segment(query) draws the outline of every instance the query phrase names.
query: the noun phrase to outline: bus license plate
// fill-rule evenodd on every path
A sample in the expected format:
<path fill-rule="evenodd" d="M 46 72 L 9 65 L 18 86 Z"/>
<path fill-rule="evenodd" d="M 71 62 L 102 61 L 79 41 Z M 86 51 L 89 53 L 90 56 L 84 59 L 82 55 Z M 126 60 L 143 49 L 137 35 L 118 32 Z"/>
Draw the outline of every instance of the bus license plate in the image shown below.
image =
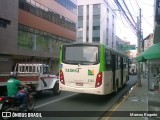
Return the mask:
<path fill-rule="evenodd" d="M 76 86 L 83 86 L 83 83 L 76 83 Z"/>

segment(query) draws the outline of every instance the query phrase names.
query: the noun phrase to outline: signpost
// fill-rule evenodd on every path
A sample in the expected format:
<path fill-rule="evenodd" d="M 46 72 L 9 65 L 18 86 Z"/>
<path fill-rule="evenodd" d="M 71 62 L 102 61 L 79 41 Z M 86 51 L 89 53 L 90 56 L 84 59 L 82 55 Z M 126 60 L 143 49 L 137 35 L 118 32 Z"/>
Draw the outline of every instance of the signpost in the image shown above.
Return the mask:
<path fill-rule="evenodd" d="M 136 49 L 136 45 L 124 45 L 123 47 L 122 45 L 122 50 L 126 51 L 127 50 L 135 50 Z"/>

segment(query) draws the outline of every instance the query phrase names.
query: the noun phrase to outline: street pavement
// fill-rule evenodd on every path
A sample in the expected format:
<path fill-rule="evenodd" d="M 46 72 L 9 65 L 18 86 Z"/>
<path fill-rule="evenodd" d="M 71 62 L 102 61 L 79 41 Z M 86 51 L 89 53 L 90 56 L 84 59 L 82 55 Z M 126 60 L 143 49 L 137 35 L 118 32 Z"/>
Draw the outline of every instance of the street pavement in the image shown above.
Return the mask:
<path fill-rule="evenodd" d="M 131 91 L 129 91 L 128 95 L 127 95 L 116 105 L 110 110 L 112 111 L 104 116 L 107 116 L 100 119 L 102 120 L 160 120 L 160 117 L 157 117 L 157 115 L 160 116 L 160 91 L 148 91 L 148 80 L 143 78 L 141 80 L 141 86 L 139 86 L 136 84 Z M 152 116 L 153 117 L 148 117 L 148 116 Z"/>
<path fill-rule="evenodd" d="M 37 95 L 36 100 L 36 104 L 35 108 L 33 112 L 39 112 L 37 111 L 48 113 L 52 113 L 52 115 L 50 116 L 57 114 L 58 117 L 50 117 L 47 115 L 45 115 L 49 117 L 45 117 L 42 115 L 44 117 L 40 118 L 18 118 L 18 120 L 22 119 L 25 120 L 33 120 L 37 119 L 40 120 L 53 120 L 51 119 L 60 120 L 99 120 L 101 115 L 107 111 L 108 111 L 116 104 L 122 99 L 122 96 L 124 96 L 136 82 L 136 76 L 131 76 L 130 79 L 124 87 L 120 89 L 118 93 L 115 95 L 116 94 L 111 94 L 106 96 L 102 96 L 87 94 L 70 93 L 62 92 L 61 95 L 57 96 L 52 96 L 52 92 L 50 95 L 46 90 L 47 93 L 45 93 L 38 97 Z M 77 114 L 76 111 L 80 112 L 78 113 L 87 113 L 87 114 L 92 117 L 79 117 L 84 115 L 80 115 L 76 117 L 63 117 L 64 113 L 66 115 L 67 111 L 69 115 L 70 116 L 74 116 Z M 83 111 L 81 112 L 78 111 Z"/>
<path fill-rule="evenodd" d="M 141 86 L 138 86 L 136 83 L 128 92 L 119 100 L 111 107 L 110 111 L 103 115 L 104 116 L 100 118 L 94 117 L 88 117 L 87 119 L 90 120 L 130 120 L 160 120 L 160 118 L 158 117 L 147 117 L 150 116 L 155 116 L 158 114 L 159 117 L 160 115 L 160 91 L 148 91 L 148 80 L 143 78 L 141 80 Z M 82 119 L 86 120 L 86 118 L 81 117 L 63 118 L 57 118 L 55 117 L 54 119 L 59 119 L 78 120 L 82 120 Z M 138 77 L 136 76 L 131 76 L 130 82 L 133 81 Z M 66 101 L 69 101 L 64 103 L 69 103 L 70 100 L 65 99 L 60 101 L 62 102 L 68 100 Z M 75 106 L 77 104 L 73 105 L 74 101 L 72 96 L 72 105 Z M 54 118 L 41 118 L 44 119 L 52 119 Z M 91 98 L 89 103 L 90 103 L 92 99 L 96 99 L 95 98 Z M 82 109 L 84 106 L 84 104 L 82 104 L 81 107 Z M 63 108 L 64 110 L 64 105 L 68 105 L 67 104 L 63 104 Z M 106 105 L 102 104 L 106 107 L 106 112 L 107 110 L 107 109 Z M 76 101 L 79 100 L 79 96 L 78 98 L 76 97 L 77 98 Z M 85 106 L 90 108 L 92 106 Z M 95 107 L 94 108 L 92 107 L 93 110 L 95 110 Z M 150 112 L 152 111 L 153 113 L 151 114 Z M 46 108 L 49 108 L 47 105 Z M 119 95 L 118 93 L 116 96 Z M 79 93 L 78 96 L 80 95 Z M 80 100 L 79 102 L 81 103 Z M 99 102 L 100 103 L 103 101 Z M 55 104 L 54 107 L 55 109 Z M 45 108 L 44 106 L 43 109 Z M 120 92 L 122 92 L 121 90 Z M 94 104 L 95 105 L 95 101 Z M 57 102 L 56 104 L 58 104 Z M 52 106 L 51 104 L 50 106 Z M 71 106 L 70 104 L 69 106 Z M 149 110 L 149 114 L 148 112 Z M 134 80 L 133 79 L 134 77 Z M 86 99 L 85 100 L 86 102 Z M 70 108 L 71 110 L 71 107 Z"/>

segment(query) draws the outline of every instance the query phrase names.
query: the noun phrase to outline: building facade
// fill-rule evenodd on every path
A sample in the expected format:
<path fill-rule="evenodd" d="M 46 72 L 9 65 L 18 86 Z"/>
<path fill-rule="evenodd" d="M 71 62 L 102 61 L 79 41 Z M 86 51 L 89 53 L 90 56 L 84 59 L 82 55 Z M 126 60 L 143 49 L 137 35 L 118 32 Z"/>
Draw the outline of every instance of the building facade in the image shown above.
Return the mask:
<path fill-rule="evenodd" d="M 77 38 L 77 42 L 93 42 L 102 43 L 107 45 L 111 47 L 116 49 L 116 35 L 115 30 L 116 32 L 115 17 L 115 13 L 112 8 L 112 6 L 110 3 L 110 1 L 104 0 L 79 0 L 77 1 L 78 9 L 78 21 Z"/>
<path fill-rule="evenodd" d="M 144 43 L 144 52 L 146 50 L 153 45 L 153 33 L 149 34 L 146 38 L 143 39 Z M 142 49 L 143 51 L 143 48 Z"/>
<path fill-rule="evenodd" d="M 153 43 L 155 44 L 159 42 L 160 42 L 160 38 L 159 40 L 160 36 L 160 33 L 159 35 L 160 31 L 160 0 L 154 0 L 154 31 L 153 38 L 154 36 Z"/>
<path fill-rule="evenodd" d="M 5 1 L 1 0 L 0 3 L 0 37 L 1 35 L 0 44 L 0 72 L 4 72 L 11 71 L 15 64 L 19 62 L 36 62 L 50 64 L 53 71 L 56 72 L 58 71 L 59 55 L 60 45 L 70 42 L 74 42 L 76 40 L 77 8 L 76 4 L 69 0 L 19 0 Z"/>

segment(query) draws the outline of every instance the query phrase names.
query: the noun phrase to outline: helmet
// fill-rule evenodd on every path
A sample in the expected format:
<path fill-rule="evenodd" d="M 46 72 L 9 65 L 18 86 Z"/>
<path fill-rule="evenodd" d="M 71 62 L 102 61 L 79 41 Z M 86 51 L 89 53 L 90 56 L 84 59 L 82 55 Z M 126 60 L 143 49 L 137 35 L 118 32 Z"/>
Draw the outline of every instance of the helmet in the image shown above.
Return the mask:
<path fill-rule="evenodd" d="M 17 78 L 17 73 L 15 72 L 10 72 L 10 78 Z"/>

